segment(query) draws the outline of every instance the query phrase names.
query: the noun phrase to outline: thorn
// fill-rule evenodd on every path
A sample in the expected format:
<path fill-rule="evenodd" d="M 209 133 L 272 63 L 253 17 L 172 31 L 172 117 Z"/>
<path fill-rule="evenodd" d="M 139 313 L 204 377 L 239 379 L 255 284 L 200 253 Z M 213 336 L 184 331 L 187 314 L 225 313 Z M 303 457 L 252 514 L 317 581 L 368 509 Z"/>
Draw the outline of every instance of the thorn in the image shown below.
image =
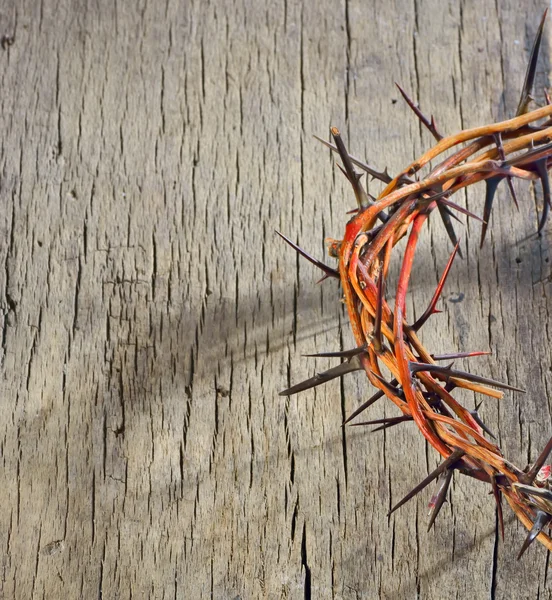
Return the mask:
<path fill-rule="evenodd" d="M 483 222 L 480 243 L 480 249 L 483 246 L 491 213 L 493 202 L 497 187 L 500 182 L 503 178 L 503 175 L 498 177 L 493 177 L 485 180 L 486 188 L 486 194 L 484 207 Z"/>
<path fill-rule="evenodd" d="M 436 288 L 436 289 L 428 307 L 418 320 L 414 324 L 411 328 L 415 331 L 419 330 L 431 315 L 435 313 L 435 307 L 440 296 L 456 255 L 459 249 L 459 241 L 457 241 L 454 249 L 450 256 L 446 266 Z"/>
<path fill-rule="evenodd" d="M 491 482 L 492 490 L 495 501 L 497 508 L 497 512 L 500 529 L 501 533 L 502 540 L 504 543 L 504 526 L 502 506 L 502 499 L 500 491 L 497 484 L 496 477 L 493 473 L 490 478 Z"/>
<path fill-rule="evenodd" d="M 543 210 L 538 229 L 538 233 L 540 234 L 546 223 L 548 217 L 551 201 L 550 184 L 547 169 L 547 158 L 542 158 L 535 163 L 539 177 L 541 180 L 543 191 Z"/>
<path fill-rule="evenodd" d="M 410 362 L 410 369 L 412 374 L 422 371 L 426 371 L 439 374 L 446 376 L 447 380 L 451 378 L 456 378 L 492 386 L 518 392 L 525 393 L 525 391 L 523 390 L 495 380 L 458 370 L 454 370 L 449 367 L 445 367 L 438 365 Z"/>
<path fill-rule="evenodd" d="M 526 475 L 523 479 L 523 482 L 529 484 L 533 483 L 538 474 L 538 473 L 546 461 L 549 455 L 552 450 L 552 437 L 548 442 L 543 450 L 535 462 L 528 471 Z"/>
<path fill-rule="evenodd" d="M 416 115 L 424 126 L 428 129 L 438 143 L 443 137 L 437 130 L 435 125 L 435 121 L 433 116 L 431 116 L 431 120 L 428 120 L 423 114 L 419 108 L 409 97 L 399 84 L 395 82 L 395 84 L 406 102 Z"/>
<path fill-rule="evenodd" d="M 375 394 L 354 411 L 342 424 L 344 426 L 365 410 L 368 408 L 378 400 L 386 394 L 382 390 L 378 390 Z"/>
<path fill-rule="evenodd" d="M 455 247 L 458 243 L 458 239 L 455 233 L 447 208 L 442 203 L 437 203 L 437 207 L 442 220 L 450 240 Z M 463 257 L 460 247 L 458 251 L 460 258 L 464 258 Z"/>
<path fill-rule="evenodd" d="M 527 112 L 529 103 L 531 98 L 531 93 L 533 86 L 536 72 L 536 68 L 542 37 L 544 25 L 548 9 L 546 9 L 541 20 L 534 42 L 531 53 L 521 94 L 520 99 L 516 113 L 516 117 Z"/>
<path fill-rule="evenodd" d="M 404 398 L 404 394 L 402 390 L 396 386 L 397 381 L 395 379 L 391 382 L 387 382 L 384 378 L 377 374 L 378 373 L 373 372 L 373 374 L 382 384 L 386 389 L 388 391 L 392 394 L 400 398 Z"/>
<path fill-rule="evenodd" d="M 340 170 L 349 182 L 350 183 L 352 183 L 349 175 L 343 167 L 338 163 L 336 163 L 336 165 Z"/>
<path fill-rule="evenodd" d="M 349 160 L 357 166 L 365 171 L 374 178 L 380 180 L 386 184 L 390 183 L 393 179 L 389 174 L 386 168 L 383 172 L 379 172 L 368 165 L 362 161 L 349 154 Z M 329 148 L 334 152 L 339 153 L 338 147 L 315 135 L 313 137 Z"/>
<path fill-rule="evenodd" d="M 315 376 L 297 384 L 279 393 L 280 396 L 289 396 L 312 388 L 325 383 L 333 379 L 362 369 L 360 362 L 357 357 L 353 357 L 350 361 L 346 361 L 335 367 L 331 368 L 326 371 L 316 374 Z"/>
<path fill-rule="evenodd" d="M 496 144 L 500 159 L 505 162 L 506 158 L 502 142 L 502 137 L 500 131 L 493 136 Z M 519 212 L 519 206 L 516 195 L 513 185 L 513 181 L 511 175 L 506 177 L 509 190 L 514 203 Z"/>
<path fill-rule="evenodd" d="M 496 439 L 496 437 L 483 422 L 480 417 L 478 411 L 480 404 L 477 404 L 475 410 L 473 410 L 469 411 L 472 416 L 476 422 L 482 429 L 484 432 L 488 434 L 491 438 Z"/>
<path fill-rule="evenodd" d="M 442 197 L 437 200 L 437 204 L 442 204 L 441 203 L 462 213 L 481 222 L 484 222 L 484 219 L 466 209 L 450 200 Z"/>
<path fill-rule="evenodd" d="M 351 358 L 366 351 L 368 345 L 363 345 L 353 349 L 341 351 L 329 352 L 325 352 L 313 354 L 305 354 L 301 356 L 305 357 L 332 357 Z"/>
<path fill-rule="evenodd" d="M 464 454 L 464 451 L 460 449 L 456 449 L 450 454 L 448 458 L 444 461 L 398 503 L 388 512 L 388 517 L 395 511 L 422 490 L 442 473 L 449 469 L 453 468 L 460 460 Z"/>
<path fill-rule="evenodd" d="M 455 213 L 445 205 L 443 205 L 443 208 L 448 215 L 462 225 L 463 225 L 463 223 Z"/>
<path fill-rule="evenodd" d="M 283 234 L 276 230 L 274 231 L 287 243 L 295 250 L 305 258 L 313 264 L 322 270 L 326 275 L 321 281 L 328 277 L 333 277 L 339 279 L 339 272 L 335 269 L 331 268 L 320 261 L 316 259 L 309 254 L 298 246 Z"/>
<path fill-rule="evenodd" d="M 438 488 L 437 492 L 432 498 L 430 502 L 430 510 L 429 515 L 430 517 L 427 530 L 428 532 L 430 530 L 446 499 L 447 494 L 453 474 L 453 469 L 448 469 L 445 474 L 441 476 L 442 480 Z"/>
<path fill-rule="evenodd" d="M 372 205 L 372 203 L 360 182 L 360 176 L 356 171 L 347 151 L 339 131 L 336 127 L 332 127 L 330 130 L 335 142 L 339 154 L 343 163 L 345 170 L 341 169 L 345 173 L 353 188 L 358 205 L 362 208 L 366 208 Z M 386 215 L 382 215 L 381 219 L 385 221 Z"/>
<path fill-rule="evenodd" d="M 383 424 L 388 427 L 407 421 L 411 421 L 414 419 L 408 415 L 403 415 L 403 416 L 384 418 L 361 422 L 352 424 L 352 426 L 366 426 L 370 425 Z M 380 427 L 372 431 L 374 432 L 384 428 Z"/>
<path fill-rule="evenodd" d="M 493 354 L 489 351 L 475 351 L 473 352 L 464 352 L 447 354 L 437 355 L 431 355 L 433 360 L 437 361 L 446 360 L 455 360 L 457 359 L 474 357 Z"/>
<path fill-rule="evenodd" d="M 537 513 L 533 526 L 527 536 L 517 557 L 518 561 L 530 545 L 534 540 L 549 523 L 552 518 L 547 512 L 539 510 Z"/>

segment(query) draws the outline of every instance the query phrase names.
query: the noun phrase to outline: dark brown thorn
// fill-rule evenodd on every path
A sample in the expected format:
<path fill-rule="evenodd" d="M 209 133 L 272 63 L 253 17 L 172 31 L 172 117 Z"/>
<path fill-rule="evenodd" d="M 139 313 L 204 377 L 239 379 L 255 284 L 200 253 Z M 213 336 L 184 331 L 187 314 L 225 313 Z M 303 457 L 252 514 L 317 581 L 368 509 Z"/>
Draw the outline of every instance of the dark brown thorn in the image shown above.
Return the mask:
<path fill-rule="evenodd" d="M 535 163 L 536 169 L 542 184 L 543 192 L 543 209 L 538 229 L 538 233 L 540 234 L 546 223 L 548 216 L 551 204 L 550 184 L 547 169 L 547 158 L 542 158 Z"/>
<path fill-rule="evenodd" d="M 500 131 L 493 136 L 496 144 L 500 159 L 505 162 L 506 158 L 502 142 L 502 137 Z M 513 185 L 513 181 L 511 175 L 506 177 L 509 190 L 514 203 L 519 212 L 519 206 L 516 194 Z"/>
<path fill-rule="evenodd" d="M 383 298 L 384 292 L 384 279 L 383 268 L 380 272 L 378 280 L 378 293 L 375 320 L 373 342 L 374 349 L 377 353 L 381 352 L 383 346 L 382 341 L 381 329 L 382 323 Z"/>
<path fill-rule="evenodd" d="M 437 202 L 437 207 L 442 220 L 446 231 L 452 243 L 456 246 L 459 240 L 458 239 L 451 221 L 450 215 L 447 213 L 449 212 L 443 204 Z M 462 252 L 459 247 L 458 252 L 460 258 L 463 258 Z"/>
<path fill-rule="evenodd" d="M 436 355 L 431 355 L 433 360 L 437 361 L 446 360 L 455 360 L 457 359 L 474 357 L 486 355 L 490 355 L 492 353 L 489 351 L 475 351 L 473 352 L 463 352 L 447 354 Z"/>
<path fill-rule="evenodd" d="M 530 484 L 534 481 L 538 473 L 545 463 L 549 455 L 552 450 L 552 437 L 548 442 L 543 450 L 535 462 L 528 471 L 522 482 Z"/>
<path fill-rule="evenodd" d="M 493 473 L 490 477 L 493 495 L 496 503 L 498 519 L 502 540 L 504 543 L 504 524 L 502 506 L 502 496 L 497 484 L 496 477 Z"/>
<path fill-rule="evenodd" d="M 400 388 L 396 387 L 397 380 L 392 380 L 392 382 L 388 382 L 382 377 L 374 372 L 373 374 L 380 382 L 385 387 L 387 391 L 398 397 L 404 397 L 404 392 Z"/>
<path fill-rule="evenodd" d="M 463 449 L 457 449 L 452 452 L 448 458 L 444 461 L 398 503 L 388 512 L 388 517 L 395 511 L 403 505 L 438 477 L 442 473 L 449 469 L 454 467 L 460 460 L 464 454 Z"/>
<path fill-rule="evenodd" d="M 466 209 L 452 201 L 444 197 L 437 200 L 437 204 L 443 204 L 466 215 L 479 221 L 484 223 L 484 219 Z"/>
<path fill-rule="evenodd" d="M 404 419 L 382 425 L 371 430 L 370 433 L 374 433 L 380 431 L 390 428 L 402 422 L 407 422 L 405 421 L 414 420 L 411 418 L 404 418 Z M 398 420 L 401 417 L 397 417 Z"/>
<path fill-rule="evenodd" d="M 493 177 L 485 180 L 486 190 L 483 219 L 483 223 L 480 242 L 480 248 L 482 248 L 485 239 L 493 203 L 494 198 L 498 185 L 503 178 L 503 176 L 499 176 L 497 177 Z"/>
<path fill-rule="evenodd" d="M 438 365 L 409 362 L 410 368 L 412 374 L 422 371 L 426 371 L 439 374 L 446 377 L 448 379 L 453 378 L 462 379 L 486 385 L 491 385 L 500 388 L 524 393 L 526 391 L 495 380 L 466 372 L 445 367 Z"/>
<path fill-rule="evenodd" d="M 357 357 L 353 357 L 350 361 L 344 362 L 337 366 L 329 369 L 293 386 L 286 390 L 280 391 L 279 396 L 289 396 L 312 388 L 325 383 L 331 380 L 342 376 L 352 372 L 363 369 Z"/>
<path fill-rule="evenodd" d="M 366 208 L 372 204 L 366 192 L 360 182 L 360 175 L 355 171 L 354 166 L 350 158 L 339 131 L 336 127 L 332 127 L 330 130 L 342 161 L 348 178 L 353 188 L 359 207 Z"/>
<path fill-rule="evenodd" d="M 510 194 L 515 205 L 517 210 L 519 211 L 519 205 L 514 187 L 513 186 L 513 182 L 512 177 L 508 176 L 507 179 L 507 183 L 510 193 Z"/>
<path fill-rule="evenodd" d="M 456 214 L 450 209 L 447 206 L 443 205 L 443 207 L 447 214 L 452 218 L 462 225 L 464 224 Z"/>
<path fill-rule="evenodd" d="M 489 429 L 484 423 L 481 419 L 478 412 L 479 407 L 482 403 L 479 403 L 474 410 L 469 411 L 472 416 L 476 422 L 482 429 L 484 432 L 488 434 L 491 438 L 496 439 L 496 437 Z"/>
<path fill-rule="evenodd" d="M 399 84 L 395 82 L 395 84 L 406 102 L 419 119 L 422 124 L 426 127 L 436 140 L 438 142 L 444 137 L 438 132 L 436 128 L 435 123 L 433 115 L 429 121 L 423 114 L 419 108 L 409 97 Z"/>
<path fill-rule="evenodd" d="M 401 416 L 377 419 L 369 421 L 365 421 L 357 423 L 352 424 L 352 426 L 367 426 L 371 425 L 382 424 L 390 426 L 404 422 L 413 420 L 412 416 L 406 415 Z M 373 430 L 374 432 L 382 428 L 380 428 Z"/>
<path fill-rule="evenodd" d="M 459 241 L 457 241 L 439 281 L 433 296 L 428 307 L 418 320 L 413 324 L 412 329 L 417 332 L 430 316 L 436 312 L 435 308 L 441 294 L 448 275 L 452 266 L 454 259 L 459 248 Z"/>
<path fill-rule="evenodd" d="M 316 281 L 316 284 L 319 284 L 332 277 L 334 276 L 332 275 L 324 274 L 320 279 Z"/>
<path fill-rule="evenodd" d="M 336 165 L 340 170 L 349 182 L 350 183 L 352 183 L 349 175 L 343 167 L 338 163 L 336 163 Z"/>
<path fill-rule="evenodd" d="M 547 512 L 543 511 L 538 511 L 532 528 L 528 534 L 517 557 L 518 561 L 527 549 L 536 538 L 549 523 L 552 518 Z"/>
<path fill-rule="evenodd" d="M 437 516 L 440 511 L 442 506 L 446 500 L 447 494 L 453 474 L 453 470 L 449 469 L 445 474 L 441 476 L 442 480 L 439 485 L 437 493 L 433 497 L 430 502 L 431 509 L 429 514 L 430 518 L 428 525 L 427 531 L 429 531 L 433 525 Z"/>
<path fill-rule="evenodd" d="M 384 391 L 379 390 L 359 407 L 343 422 L 342 426 L 344 426 L 365 410 L 385 395 Z"/>
<path fill-rule="evenodd" d="M 276 230 L 274 231 L 287 243 L 295 250 L 305 258 L 313 264 L 322 270 L 326 275 L 326 277 L 333 277 L 339 279 L 339 273 L 337 270 L 330 267 L 313 257 L 305 251 L 298 246 L 283 234 Z"/>
<path fill-rule="evenodd" d="M 529 103 L 531 99 L 531 93 L 533 86 L 536 72 L 536 68 L 542 37 L 544 25 L 547 13 L 547 9 L 546 9 L 541 20 L 534 42 L 531 53 L 521 94 L 520 99 L 516 113 L 516 117 L 527 112 Z"/>
<path fill-rule="evenodd" d="M 305 354 L 301 356 L 308 357 L 330 357 L 351 358 L 366 351 L 367 347 L 368 346 L 364 345 L 353 349 L 341 351 L 327 352 L 318 353 L 314 354 Z"/>
<path fill-rule="evenodd" d="M 374 169 L 362 161 L 349 154 L 348 155 L 350 160 L 357 166 L 365 171 L 374 178 L 380 180 L 386 184 L 390 183 L 393 179 L 387 172 L 387 170 L 380 172 Z M 339 153 L 338 147 L 315 135 L 313 137 L 329 148 L 334 152 Z"/>

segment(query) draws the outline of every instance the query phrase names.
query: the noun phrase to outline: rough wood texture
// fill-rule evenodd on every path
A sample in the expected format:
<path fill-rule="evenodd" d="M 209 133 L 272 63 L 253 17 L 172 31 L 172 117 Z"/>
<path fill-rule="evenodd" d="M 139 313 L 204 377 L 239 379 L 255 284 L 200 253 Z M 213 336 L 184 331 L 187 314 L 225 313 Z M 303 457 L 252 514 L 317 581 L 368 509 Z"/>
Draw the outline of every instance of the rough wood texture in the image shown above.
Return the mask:
<path fill-rule="evenodd" d="M 535 544 L 519 564 L 514 559 L 525 535 L 518 523 L 508 522 L 504 544 L 495 535 L 495 508 L 485 486 L 464 479 L 457 481 L 433 531 L 426 533 L 428 492 L 404 507 L 387 523 L 387 509 L 438 461 L 411 424 L 373 436 L 358 428 L 340 429 L 341 420 L 371 392 L 362 375 L 286 400 L 276 392 L 333 362 L 301 358 L 301 353 L 348 347 L 352 340 L 334 281 L 315 286 L 319 274 L 274 236 L 276 227 L 322 258 L 324 236 L 339 237 L 354 198 L 313 133 L 326 136 L 330 125 L 339 125 L 353 152 L 394 173 L 431 143 L 400 98 L 392 82 L 399 81 L 447 133 L 514 114 L 530 48 L 544 2 L 333 0 L 314 2 L 136 2 L 28 0 L 3 4 L 0 10 L 1 139 L 0 226 L 0 299 L 2 391 L 0 430 L 2 509 L 0 514 L 1 592 L 3 598 L 344 598 L 551 598 L 547 553 Z M 470 368 L 525 387 L 529 393 L 486 402 L 481 412 L 509 458 L 521 466 L 538 452 L 550 435 L 551 352 L 550 347 L 551 225 L 540 239 L 534 236 L 542 196 L 526 183 L 518 184 L 521 212 L 516 213 L 504 189 L 499 196 L 485 248 L 478 251 L 480 224 L 468 223 L 462 233 L 466 260 L 456 263 L 446 289 L 445 313 L 428 324 L 423 341 L 436 351 L 492 348 L 494 356 L 477 360 Z M 423 310 L 450 250 L 442 225 L 434 217 L 419 250 L 409 310 Z M 483 189 L 467 192 L 469 209 L 482 211 Z M 539 89 L 548 82 L 548 47 L 539 68 Z M 395 412 L 383 402 L 370 410 L 374 418 Z"/>

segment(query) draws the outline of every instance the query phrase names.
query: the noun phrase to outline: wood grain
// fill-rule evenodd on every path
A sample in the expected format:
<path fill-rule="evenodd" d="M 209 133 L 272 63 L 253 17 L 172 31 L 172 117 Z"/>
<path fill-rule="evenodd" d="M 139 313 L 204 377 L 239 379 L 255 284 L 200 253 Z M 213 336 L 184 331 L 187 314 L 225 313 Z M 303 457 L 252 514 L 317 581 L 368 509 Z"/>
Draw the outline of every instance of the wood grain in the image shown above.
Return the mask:
<path fill-rule="evenodd" d="M 552 598 L 546 552 L 535 544 L 520 562 L 514 560 L 525 534 L 509 517 L 504 544 L 497 538 L 495 508 L 485 486 L 456 477 L 450 498 L 431 533 L 426 533 L 428 491 L 386 520 L 388 508 L 438 463 L 412 425 L 372 435 L 359 428 L 341 428 L 341 422 L 372 390 L 360 374 L 284 400 L 276 392 L 336 362 L 301 358 L 301 354 L 350 346 L 352 340 L 335 281 L 316 286 L 319 274 L 273 235 L 277 228 L 322 259 L 325 236 L 339 238 L 354 198 L 325 149 L 311 138 L 338 125 L 354 154 L 394 173 L 431 144 L 393 87 L 398 80 L 446 134 L 514 114 L 532 42 L 545 2 L 330 0 L 317 2 L 179 1 L 24 0 L 0 6 L 1 151 L 0 156 L 0 266 L 1 381 L 0 430 L 2 508 L 0 512 L 1 594 L 3 598 L 80 598 L 353 599 Z M 485 248 L 478 250 L 480 224 L 470 222 L 461 230 L 465 259 L 456 263 L 445 291 L 444 314 L 430 320 L 422 339 L 434 351 L 493 349 L 493 357 L 476 359 L 469 368 L 526 388 L 526 395 L 507 394 L 501 402 L 487 401 L 480 411 L 510 460 L 522 466 L 541 449 L 551 432 L 551 225 L 540 239 L 534 235 L 542 193 L 523 182 L 517 186 L 522 210 L 516 213 L 505 190 L 500 191 Z M 417 255 L 408 311 L 423 311 L 451 248 L 441 224 L 433 218 Z M 536 94 L 540 100 L 550 72 L 548 23 Z M 482 211 L 483 189 L 479 186 L 464 195 L 470 210 Z M 384 401 L 370 410 L 373 418 L 396 413 Z"/>

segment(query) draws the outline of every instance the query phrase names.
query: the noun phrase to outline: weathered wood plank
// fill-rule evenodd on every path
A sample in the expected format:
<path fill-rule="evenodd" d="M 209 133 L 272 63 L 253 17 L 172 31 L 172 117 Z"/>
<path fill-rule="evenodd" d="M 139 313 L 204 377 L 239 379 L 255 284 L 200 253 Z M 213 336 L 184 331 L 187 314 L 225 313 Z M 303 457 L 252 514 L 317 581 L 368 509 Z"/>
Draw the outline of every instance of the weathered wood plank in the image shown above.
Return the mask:
<path fill-rule="evenodd" d="M 2 134 L 0 197 L 0 294 L 2 404 L 0 409 L 2 596 L 6 598 L 481 598 L 552 597 L 547 581 L 548 555 L 536 544 L 519 563 L 514 560 L 524 536 L 521 526 L 508 522 L 504 545 L 495 536 L 495 508 L 483 485 L 459 479 L 432 532 L 426 533 L 426 494 L 404 506 L 387 524 L 388 508 L 438 462 L 412 426 L 373 435 L 340 423 L 371 391 L 361 375 L 283 400 L 277 391 L 332 364 L 332 359 L 303 359 L 300 354 L 349 346 L 352 340 L 335 281 L 314 285 L 320 275 L 272 234 L 277 228 L 322 258 L 324 236 L 339 237 L 354 199 L 325 149 L 311 138 L 337 124 L 353 152 L 394 173 L 432 143 L 400 99 L 393 81 L 400 82 L 447 133 L 514 113 L 529 51 L 544 6 L 542 2 L 337 1 L 268 3 L 242 2 L 94 2 L 8 2 L 0 10 Z M 481 412 L 510 460 L 521 465 L 536 454 L 550 434 L 550 225 L 540 239 L 533 235 L 543 197 L 524 182 L 518 186 L 522 210 L 517 214 L 504 190 L 499 195 L 485 248 L 478 251 L 480 224 L 468 223 L 462 231 L 466 258 L 455 265 L 446 289 L 446 312 L 427 325 L 423 341 L 435 351 L 493 349 L 493 356 L 474 361 L 472 369 L 526 387 L 528 394 L 485 403 Z M 433 218 L 417 257 L 408 311 L 422 311 L 451 248 L 441 224 Z M 479 187 L 466 193 L 469 208 L 480 213 L 483 193 Z M 546 47 L 538 78 L 540 88 L 548 82 L 549 60 Z M 370 410 L 374 419 L 394 412 L 384 401 Z"/>

